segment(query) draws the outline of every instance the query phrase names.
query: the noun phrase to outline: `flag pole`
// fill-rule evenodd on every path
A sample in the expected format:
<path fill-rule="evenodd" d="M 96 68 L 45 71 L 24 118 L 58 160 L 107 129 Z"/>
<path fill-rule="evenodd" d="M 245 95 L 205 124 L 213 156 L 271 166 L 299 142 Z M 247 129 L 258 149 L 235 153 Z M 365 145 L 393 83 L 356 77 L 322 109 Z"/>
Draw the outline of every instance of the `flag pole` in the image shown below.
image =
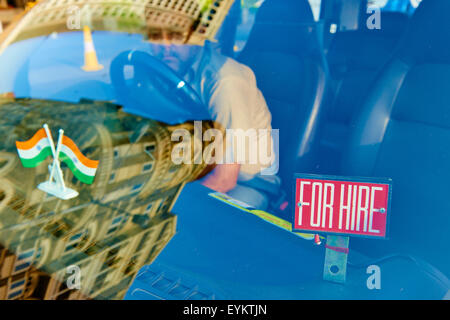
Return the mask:
<path fill-rule="evenodd" d="M 44 124 L 43 126 L 46 133 L 48 140 L 49 138 L 49 142 L 52 152 L 54 159 L 56 155 L 55 148 L 52 137 L 51 133 L 47 124 Z"/>
<path fill-rule="evenodd" d="M 57 173 L 59 177 L 60 181 L 63 191 L 65 191 L 65 185 L 63 177 L 59 164 L 59 156 L 62 143 L 63 136 L 64 134 L 64 130 L 60 128 L 59 133 L 58 142 L 57 146 L 56 151 L 55 163 L 57 167 Z"/>
<path fill-rule="evenodd" d="M 47 124 L 43 125 L 53 156 L 53 160 L 52 167 L 49 167 L 50 173 L 50 177 L 48 181 L 43 182 L 38 185 L 38 189 L 39 189 L 49 194 L 61 199 L 66 200 L 74 198 L 78 196 L 78 192 L 70 188 L 66 187 L 64 182 L 63 175 L 62 171 L 60 167 L 59 155 L 63 144 L 62 139 L 63 141 L 64 131 L 60 128 L 59 133 L 58 142 L 55 150 L 54 142 L 51 133 Z M 56 182 L 52 182 L 53 179 Z"/>
<path fill-rule="evenodd" d="M 54 174 L 55 165 L 56 153 L 54 144 L 53 139 L 51 133 L 47 124 L 44 124 L 43 126 L 47 136 L 47 138 L 49 141 L 54 161 L 53 159 L 53 161 L 52 168 L 50 174 L 49 182 L 51 182 L 53 178 Z"/>

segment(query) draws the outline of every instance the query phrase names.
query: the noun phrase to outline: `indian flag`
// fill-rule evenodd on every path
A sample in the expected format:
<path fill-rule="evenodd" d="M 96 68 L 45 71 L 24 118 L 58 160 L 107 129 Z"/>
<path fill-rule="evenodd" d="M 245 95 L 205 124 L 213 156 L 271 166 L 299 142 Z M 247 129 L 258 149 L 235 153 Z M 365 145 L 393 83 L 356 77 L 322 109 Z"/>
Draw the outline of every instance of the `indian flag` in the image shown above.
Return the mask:
<path fill-rule="evenodd" d="M 16 141 L 16 145 L 18 152 L 19 156 L 24 167 L 28 168 L 32 168 L 37 166 L 49 156 L 52 155 L 50 141 L 46 134 L 45 130 L 43 128 L 36 132 L 36 133 L 30 140 L 23 142 Z"/>
<path fill-rule="evenodd" d="M 99 162 L 89 159 L 82 154 L 74 142 L 69 138 L 63 135 L 60 148 L 59 160 L 66 163 L 77 179 L 84 183 L 89 184 L 93 183 Z M 32 168 L 37 166 L 49 156 L 53 154 L 52 153 L 50 138 L 48 137 L 44 128 L 41 128 L 30 140 L 23 142 L 16 141 L 16 145 L 20 159 L 24 167 L 28 168 Z"/>
<path fill-rule="evenodd" d="M 63 136 L 62 141 L 60 152 L 60 160 L 65 163 L 66 163 L 77 179 L 86 184 L 92 184 L 94 180 L 99 161 L 89 159 L 82 154 L 76 145 L 71 139 L 66 136 Z"/>

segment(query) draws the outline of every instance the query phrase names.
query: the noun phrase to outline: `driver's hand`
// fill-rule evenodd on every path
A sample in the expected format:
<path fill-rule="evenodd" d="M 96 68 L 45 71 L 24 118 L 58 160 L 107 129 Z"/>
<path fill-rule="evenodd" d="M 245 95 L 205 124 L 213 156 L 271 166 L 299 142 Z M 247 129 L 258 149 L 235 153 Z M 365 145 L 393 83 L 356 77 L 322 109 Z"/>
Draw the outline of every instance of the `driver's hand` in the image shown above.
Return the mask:
<path fill-rule="evenodd" d="M 213 171 L 201 180 L 201 183 L 205 186 L 218 192 L 225 193 L 229 191 L 235 187 L 237 182 L 238 176 L 240 169 L 240 164 L 218 164 Z"/>

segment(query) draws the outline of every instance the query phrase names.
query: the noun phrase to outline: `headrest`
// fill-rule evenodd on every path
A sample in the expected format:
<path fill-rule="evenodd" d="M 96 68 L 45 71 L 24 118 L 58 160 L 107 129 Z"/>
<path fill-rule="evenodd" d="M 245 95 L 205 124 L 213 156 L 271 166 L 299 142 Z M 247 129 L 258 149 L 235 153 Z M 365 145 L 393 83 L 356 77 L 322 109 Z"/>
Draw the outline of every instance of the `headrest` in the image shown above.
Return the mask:
<path fill-rule="evenodd" d="M 450 11 L 450 1 L 434 0 L 423 0 L 413 16 L 409 26 L 401 54 L 401 56 L 416 63 L 450 63 L 450 20 L 447 15 Z"/>
<path fill-rule="evenodd" d="M 243 53 L 243 56 L 250 52 L 267 51 L 273 51 L 282 52 L 295 55 L 306 55 L 311 54 L 311 50 L 318 52 L 318 40 L 315 21 L 308 0 L 266 0 L 258 10 L 254 25 Z"/>
<path fill-rule="evenodd" d="M 265 0 L 259 9 L 257 14 L 256 23 L 279 23 L 281 22 L 286 24 L 295 23 L 314 23 L 314 18 L 309 2 L 306 0 Z"/>

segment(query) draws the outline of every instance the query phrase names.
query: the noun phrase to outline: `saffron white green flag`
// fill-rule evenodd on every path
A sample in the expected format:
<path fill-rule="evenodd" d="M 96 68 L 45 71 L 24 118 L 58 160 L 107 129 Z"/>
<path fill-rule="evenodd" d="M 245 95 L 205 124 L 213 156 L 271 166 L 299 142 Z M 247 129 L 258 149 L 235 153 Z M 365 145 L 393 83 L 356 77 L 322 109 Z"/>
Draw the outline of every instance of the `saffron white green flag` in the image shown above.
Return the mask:
<path fill-rule="evenodd" d="M 89 184 L 93 183 L 98 165 L 99 161 L 90 160 L 82 154 L 76 145 L 70 138 L 63 136 L 60 148 L 59 160 L 66 163 L 77 179 L 84 183 Z M 28 168 L 32 168 L 37 166 L 49 156 L 52 155 L 52 152 L 49 138 L 43 128 L 36 132 L 36 133 L 30 140 L 23 142 L 16 141 L 16 145 L 20 159 L 24 167 Z"/>

